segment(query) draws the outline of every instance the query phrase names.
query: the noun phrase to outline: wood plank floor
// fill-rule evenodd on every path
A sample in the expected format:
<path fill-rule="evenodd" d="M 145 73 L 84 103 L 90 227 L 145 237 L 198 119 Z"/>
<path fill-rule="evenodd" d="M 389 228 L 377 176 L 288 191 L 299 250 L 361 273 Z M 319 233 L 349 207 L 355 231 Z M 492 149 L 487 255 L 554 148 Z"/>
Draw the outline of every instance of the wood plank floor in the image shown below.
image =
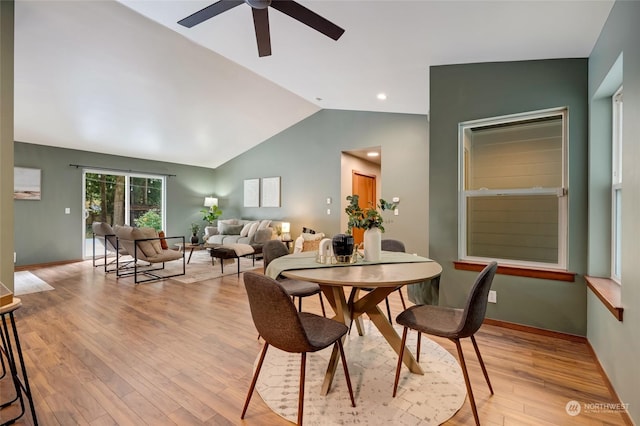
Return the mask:
<path fill-rule="evenodd" d="M 117 280 L 113 274 L 107 275 L 87 262 L 32 270 L 34 274 L 53 286 L 56 290 L 20 296 L 24 306 L 15 312 L 40 425 L 239 425 L 289 425 L 272 411 L 255 395 L 244 421 L 239 418 L 255 360 L 262 346 L 252 322 L 242 280 L 233 275 L 195 284 L 183 284 L 169 280 L 135 286 L 131 278 Z M 597 403 L 614 402 L 590 352 L 585 344 L 493 326 L 484 325 L 476 336 L 496 393 L 491 397 L 469 341 L 463 343 L 481 420 L 484 425 L 624 425 L 620 413 L 587 412 L 571 418 L 565 411 L 566 402 Z M 446 425 L 466 425 L 474 422 L 467 400 L 461 409 Z M 305 298 L 303 309 L 320 314 L 318 298 Z M 455 346 L 446 339 L 434 339 L 456 357 Z M 400 312 L 401 306 L 396 293 L 390 296 L 394 315 Z M 9 395 L 11 391 L 5 378 L 0 383 L 0 394 Z M 0 411 L 0 423 L 10 415 L 11 408 Z M 17 425 L 34 424 L 27 413 Z M 390 394 L 394 377 L 389 377 Z"/>

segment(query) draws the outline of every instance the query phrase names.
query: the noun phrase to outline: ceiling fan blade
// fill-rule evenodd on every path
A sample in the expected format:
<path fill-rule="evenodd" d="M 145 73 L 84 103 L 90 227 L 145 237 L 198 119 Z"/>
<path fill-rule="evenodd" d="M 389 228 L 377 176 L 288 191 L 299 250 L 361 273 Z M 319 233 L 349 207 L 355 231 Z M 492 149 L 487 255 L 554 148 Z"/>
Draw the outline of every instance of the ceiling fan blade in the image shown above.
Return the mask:
<path fill-rule="evenodd" d="M 270 34 L 268 12 L 268 8 L 260 9 L 252 8 L 253 18 L 259 57 L 262 57 L 271 55 L 271 49 Z"/>
<path fill-rule="evenodd" d="M 292 0 L 273 0 L 270 5 L 285 14 L 313 28 L 334 40 L 338 40 L 345 30 L 305 7 L 298 3 Z"/>
<path fill-rule="evenodd" d="M 177 23 L 186 27 L 190 28 L 232 8 L 244 3 L 244 0 L 220 0 L 185 18 L 184 18 Z"/>

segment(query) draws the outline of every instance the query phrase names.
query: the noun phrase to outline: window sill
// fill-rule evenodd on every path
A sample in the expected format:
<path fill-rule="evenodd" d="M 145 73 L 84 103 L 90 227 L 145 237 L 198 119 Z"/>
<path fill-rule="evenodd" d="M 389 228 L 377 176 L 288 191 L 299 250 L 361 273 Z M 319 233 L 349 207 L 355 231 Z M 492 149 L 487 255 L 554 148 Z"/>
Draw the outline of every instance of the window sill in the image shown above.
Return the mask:
<path fill-rule="evenodd" d="M 588 286 L 613 315 L 615 316 L 618 321 L 623 322 L 623 309 L 621 301 L 621 286 L 614 281 L 608 278 L 584 276 Z"/>
<path fill-rule="evenodd" d="M 553 280 L 571 282 L 575 282 L 575 277 L 576 273 L 550 269 L 526 268 L 528 267 L 505 265 L 499 265 L 496 273 L 498 274 Z M 475 271 L 480 272 L 486 265 L 486 263 L 465 261 L 454 261 L 455 269 L 462 270 Z"/>

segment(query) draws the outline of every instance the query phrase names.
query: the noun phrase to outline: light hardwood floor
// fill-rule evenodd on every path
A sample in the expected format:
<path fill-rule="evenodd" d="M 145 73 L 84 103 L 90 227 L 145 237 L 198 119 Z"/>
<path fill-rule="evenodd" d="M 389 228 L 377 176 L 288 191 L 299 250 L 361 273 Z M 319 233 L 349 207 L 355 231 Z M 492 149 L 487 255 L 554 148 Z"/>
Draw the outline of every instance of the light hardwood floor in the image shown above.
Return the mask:
<path fill-rule="evenodd" d="M 262 346 L 252 322 L 242 280 L 233 275 L 195 284 L 183 284 L 170 280 L 135 286 L 130 278 L 117 280 L 113 274 L 107 275 L 87 262 L 32 270 L 56 290 L 21 296 L 24 306 L 15 312 L 40 424 L 45 425 L 158 425 L 167 424 L 190 425 L 289 425 L 272 411 L 255 395 L 244 421 L 239 418 L 252 373 L 252 366 Z M 491 397 L 469 341 L 463 343 L 481 420 L 484 425 L 624 425 L 624 418 L 618 413 L 591 412 L 572 417 L 565 412 L 566 402 L 597 403 L 615 402 L 586 344 L 484 324 L 476 337 L 496 393 Z M 474 422 L 467 400 L 461 409 L 446 425 L 466 425 Z M 303 303 L 304 310 L 320 313 L 318 298 L 306 298 Z M 396 293 L 390 296 L 394 315 L 400 312 L 401 306 Z M 455 356 L 455 346 L 446 339 L 434 339 Z M 7 380 L 1 380 L 0 394 L 8 395 Z M 31 416 L 27 415 L 16 424 L 31 425 Z M 0 420 L 8 417 L 10 408 L 0 411 Z M 389 377 L 390 395 L 394 377 Z"/>

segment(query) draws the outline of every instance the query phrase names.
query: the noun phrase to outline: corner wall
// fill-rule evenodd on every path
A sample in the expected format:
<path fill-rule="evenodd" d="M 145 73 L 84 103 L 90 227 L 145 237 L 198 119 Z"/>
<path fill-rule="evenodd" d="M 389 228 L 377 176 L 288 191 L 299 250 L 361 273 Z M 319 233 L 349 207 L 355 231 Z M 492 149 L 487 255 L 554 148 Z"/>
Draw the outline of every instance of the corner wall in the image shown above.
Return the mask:
<path fill-rule="evenodd" d="M 574 283 L 501 275 L 495 277 L 492 289 L 497 291 L 498 303 L 488 305 L 487 317 L 504 321 L 579 335 L 586 334 L 586 286 L 582 277 L 586 270 L 587 218 L 587 59 L 564 59 L 532 61 L 455 65 L 432 67 L 430 71 L 430 198 L 430 256 L 443 265 L 440 304 L 462 306 L 476 273 L 454 270 L 453 263 L 458 257 L 458 122 L 563 106 L 569 107 L 569 246 L 568 269 L 579 274 Z"/>
<path fill-rule="evenodd" d="M 630 415 L 636 424 L 640 423 L 640 394 L 637 389 L 640 379 L 637 361 L 640 354 L 640 269 L 637 264 L 640 251 L 640 221 L 637 216 L 640 209 L 640 169 L 637 164 L 640 157 L 640 53 L 639 47 L 640 35 L 640 1 L 616 1 L 589 59 L 589 99 L 591 103 L 590 118 L 590 143 L 592 155 L 599 155 L 610 140 L 610 129 L 604 128 L 603 121 L 599 114 L 601 102 L 595 94 L 602 86 L 619 56 L 623 54 L 622 80 L 624 87 L 623 136 L 622 271 L 622 304 L 624 308 L 624 322 L 617 321 L 592 292 L 588 290 L 587 309 L 587 336 L 603 367 L 623 403 L 627 403 Z M 595 204 L 590 210 L 590 223 L 608 225 L 610 187 L 606 182 L 590 186 L 590 201 Z M 598 250 L 598 243 L 590 245 L 589 262 L 590 273 L 599 274 L 608 273 L 608 262 L 600 260 L 609 254 Z M 609 229 L 590 229 L 590 238 L 610 235 Z M 592 157 L 594 179 L 599 173 L 597 159 Z"/>

